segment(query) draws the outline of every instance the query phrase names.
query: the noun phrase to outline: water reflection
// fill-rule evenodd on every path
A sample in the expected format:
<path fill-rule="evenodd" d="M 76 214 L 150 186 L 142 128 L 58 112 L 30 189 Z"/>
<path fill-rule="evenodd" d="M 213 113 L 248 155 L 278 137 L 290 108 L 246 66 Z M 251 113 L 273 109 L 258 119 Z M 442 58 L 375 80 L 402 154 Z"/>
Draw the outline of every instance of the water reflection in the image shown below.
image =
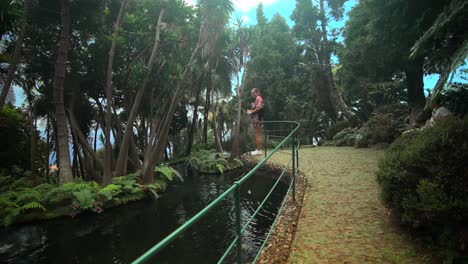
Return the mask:
<path fill-rule="evenodd" d="M 239 173 L 220 176 L 208 175 L 198 175 L 186 170 L 183 182 L 170 186 L 158 200 L 146 200 L 109 210 L 101 215 L 91 214 L 78 217 L 74 219 L 68 218 L 57 219 L 37 224 L 28 225 L 0 231 L 0 263 L 129 263 L 190 218 L 229 187 L 238 177 Z M 230 196 L 216 208 L 155 257 L 154 263 L 212 263 L 219 259 L 235 236 L 235 226 L 234 201 Z M 243 261 L 252 261 L 275 216 L 286 189 L 285 185 L 280 184 L 269 201 L 247 229 L 243 239 Z M 241 187 L 241 214 L 244 224 L 253 213 L 274 183 L 272 179 L 263 175 L 255 175 Z"/>

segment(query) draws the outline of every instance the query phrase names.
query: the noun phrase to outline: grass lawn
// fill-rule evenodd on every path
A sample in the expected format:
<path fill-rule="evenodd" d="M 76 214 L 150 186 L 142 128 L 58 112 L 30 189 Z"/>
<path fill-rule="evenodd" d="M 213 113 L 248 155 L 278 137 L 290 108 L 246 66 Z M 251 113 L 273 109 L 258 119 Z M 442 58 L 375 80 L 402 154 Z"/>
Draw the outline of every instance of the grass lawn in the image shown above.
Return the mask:
<path fill-rule="evenodd" d="M 289 263 L 422 263 L 430 262 L 430 258 L 423 254 L 407 239 L 393 222 L 388 210 L 384 207 L 380 199 L 380 190 L 375 175 L 377 168 L 378 161 L 383 155 L 383 151 L 378 150 L 328 147 L 300 149 L 300 170 L 305 174 L 309 181 L 309 186 L 306 192 L 304 203 L 295 238 L 292 251 L 289 258 Z M 287 158 L 287 154 L 279 154 L 272 157 L 274 161 L 280 162 Z"/>

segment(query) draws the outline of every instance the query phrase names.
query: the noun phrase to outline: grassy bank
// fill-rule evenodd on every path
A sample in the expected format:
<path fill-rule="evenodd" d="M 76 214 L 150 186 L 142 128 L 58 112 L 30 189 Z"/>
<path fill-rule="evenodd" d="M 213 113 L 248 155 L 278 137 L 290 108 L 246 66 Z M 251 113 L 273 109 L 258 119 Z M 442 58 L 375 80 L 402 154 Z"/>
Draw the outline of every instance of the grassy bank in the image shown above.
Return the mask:
<path fill-rule="evenodd" d="M 375 177 L 378 161 L 383 155 L 383 151 L 367 149 L 342 148 L 330 147 L 320 147 L 300 150 L 300 168 L 309 180 L 309 187 L 306 192 L 305 200 L 289 260 L 290 263 L 425 263 L 429 262 L 429 257 L 416 248 L 402 233 L 398 226 L 392 221 L 392 217 L 382 203 L 380 197 L 380 190 Z M 272 161 L 283 162 L 289 156 L 280 153 L 274 157 Z"/>

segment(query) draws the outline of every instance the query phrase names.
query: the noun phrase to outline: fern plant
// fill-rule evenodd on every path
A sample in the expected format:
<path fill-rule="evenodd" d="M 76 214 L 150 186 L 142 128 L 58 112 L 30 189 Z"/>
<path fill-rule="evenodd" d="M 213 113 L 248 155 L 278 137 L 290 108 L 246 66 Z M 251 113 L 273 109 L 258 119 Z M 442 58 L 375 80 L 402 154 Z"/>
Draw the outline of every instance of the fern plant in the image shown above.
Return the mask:
<path fill-rule="evenodd" d="M 106 201 L 108 201 L 119 195 L 121 192 L 122 194 L 122 186 L 114 184 L 109 184 L 109 185 L 100 190 L 99 189 L 98 195 L 105 198 L 103 199 Z"/>
<path fill-rule="evenodd" d="M 169 166 L 163 165 L 159 166 L 157 166 L 155 170 L 156 173 L 161 175 L 165 177 L 165 179 L 170 180 L 168 181 L 173 181 L 174 177 L 178 177 L 182 182 L 183 180 L 181 173 L 175 169 Z"/>
<path fill-rule="evenodd" d="M 217 153 L 214 149 L 198 148 L 187 158 L 187 163 L 194 169 L 201 172 L 206 173 L 218 173 L 222 174 L 228 170 L 231 170 L 242 166 L 242 162 L 237 159 L 230 160 L 222 153 Z"/>
<path fill-rule="evenodd" d="M 137 183 L 137 179 L 139 176 L 139 172 L 138 172 L 124 176 L 114 178 L 112 183 L 116 185 L 122 186 L 121 187 L 124 194 L 134 194 L 138 192 L 141 192 L 141 188 L 139 184 Z"/>

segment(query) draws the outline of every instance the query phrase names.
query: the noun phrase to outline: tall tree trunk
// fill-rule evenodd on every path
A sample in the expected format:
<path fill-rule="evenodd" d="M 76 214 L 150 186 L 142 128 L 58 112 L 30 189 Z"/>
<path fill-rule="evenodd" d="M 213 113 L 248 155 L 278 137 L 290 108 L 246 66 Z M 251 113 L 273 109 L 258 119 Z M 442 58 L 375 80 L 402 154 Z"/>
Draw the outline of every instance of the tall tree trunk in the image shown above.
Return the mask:
<path fill-rule="evenodd" d="M 194 134 L 196 130 L 198 118 L 198 109 L 202 87 L 203 79 L 204 75 L 204 71 L 203 71 L 199 78 L 198 83 L 194 105 L 194 108 L 192 116 L 192 122 L 189 128 L 188 135 L 188 142 L 186 150 L 186 156 L 190 155 L 192 150 L 194 138 Z"/>
<path fill-rule="evenodd" d="M 232 154 L 233 157 L 237 158 L 241 156 L 241 133 L 242 111 L 242 100 L 244 87 L 245 83 L 245 79 L 247 75 L 248 71 L 247 63 L 244 59 L 244 70 L 241 83 L 239 86 L 239 79 L 238 77 L 237 92 L 238 96 L 238 100 L 237 119 L 233 137 Z"/>
<path fill-rule="evenodd" d="M 30 151 L 31 160 L 30 167 L 32 179 L 35 180 L 36 176 L 36 165 L 35 161 L 36 153 L 36 140 L 37 142 L 36 135 L 36 124 L 35 119 L 36 121 L 35 114 L 35 110 L 34 106 L 31 101 L 30 104 L 30 111 L 29 115 L 30 121 L 30 142 L 31 146 Z"/>
<path fill-rule="evenodd" d="M 215 147 L 217 152 L 223 152 L 223 150 L 221 142 L 219 128 L 217 122 L 217 112 L 218 108 L 216 103 L 214 106 L 213 124 L 213 128 L 215 143 Z"/>
<path fill-rule="evenodd" d="M 207 87 L 205 97 L 205 101 L 204 118 L 203 137 L 203 143 L 206 144 L 207 144 L 208 140 L 208 128 L 209 116 L 209 112 L 211 101 L 210 103 L 211 93 L 211 89 L 213 84 L 212 75 L 212 71 L 210 65 L 209 67 L 208 78 L 210 81 L 209 85 L 207 85 Z"/>
<path fill-rule="evenodd" d="M 30 0 L 24 0 L 24 12 L 23 17 L 21 21 L 21 27 L 20 32 L 18 38 L 17 38 L 12 60 L 9 67 L 5 83 L 0 95 L 0 110 L 3 109 L 5 102 L 13 80 L 15 75 L 16 69 L 20 59 L 22 45 L 26 34 L 27 28 L 27 18 L 30 4 Z"/>
<path fill-rule="evenodd" d="M 70 108 L 68 111 L 69 116 L 70 120 L 70 124 L 74 135 L 75 135 L 77 139 L 86 151 L 93 157 L 95 163 L 96 162 L 102 169 L 104 166 L 104 164 L 102 160 L 93 149 L 89 143 L 86 137 L 81 130 L 79 126 L 73 111 L 74 110 Z"/>
<path fill-rule="evenodd" d="M 69 0 L 61 0 L 61 33 L 57 57 L 55 65 L 54 96 L 54 100 L 56 115 L 57 134 L 58 144 L 59 176 L 59 180 L 61 184 L 69 182 L 73 180 L 72 169 L 70 163 L 69 142 L 69 136 L 67 122 L 64 105 L 64 82 L 66 74 L 68 53 L 70 46 L 70 39 L 69 35 L 70 29 L 70 13 Z"/>
<path fill-rule="evenodd" d="M 168 110 L 157 139 L 151 138 L 150 143 L 148 147 L 150 151 L 145 152 L 145 156 L 142 171 L 142 181 L 146 184 L 154 182 L 154 168 L 160 160 L 167 145 L 169 129 L 176 109 L 182 97 L 185 86 L 186 81 L 188 77 L 189 70 L 194 60 L 197 53 L 202 45 L 200 39 L 199 39 L 195 48 L 188 62 L 185 66 L 182 77 L 182 79 L 178 81 L 175 93 Z M 151 142 L 156 142 L 153 148 Z"/>
<path fill-rule="evenodd" d="M 347 119 L 356 115 L 346 104 L 339 93 L 337 89 L 336 84 L 334 80 L 331 65 L 331 52 L 329 47 L 328 38 L 327 25 L 327 21 L 324 4 L 324 0 L 320 0 L 320 14 L 321 18 L 322 40 L 322 49 L 324 61 L 324 73 L 327 80 L 328 92 L 329 99 L 334 109 L 336 116 L 340 111 Z"/>
<path fill-rule="evenodd" d="M 164 16 L 165 8 L 161 9 L 156 27 L 155 39 L 151 55 L 146 67 L 146 75 L 143 82 L 142 86 L 138 91 L 134 100 L 127 122 L 118 157 L 116 167 L 116 176 L 120 176 L 125 174 L 126 172 L 124 171 L 126 163 L 128 159 L 129 137 L 133 135 L 133 127 L 143 94 L 149 82 L 156 55 L 159 47 L 160 41 L 160 33 L 162 29 L 162 20 Z"/>
<path fill-rule="evenodd" d="M 413 107 L 423 107 L 426 101 L 425 99 L 423 78 L 424 74 L 423 69 L 423 59 L 417 59 L 414 61 L 409 61 L 407 67 L 405 71 L 406 77 L 406 83 L 408 100 L 408 104 Z"/>
<path fill-rule="evenodd" d="M 442 91 L 445 85 L 449 78 L 449 73 L 445 71 L 443 71 L 440 76 L 432 92 L 431 98 L 430 102 L 428 102 L 429 104 L 433 103 L 433 102 L 441 91 Z"/>
<path fill-rule="evenodd" d="M 97 150 L 97 140 L 98 136 L 97 136 L 99 128 L 99 122 L 97 122 L 96 125 L 94 134 L 93 151 L 95 154 Z M 93 160 L 93 169 L 96 170 L 96 160 Z"/>
<path fill-rule="evenodd" d="M 46 166 L 45 170 L 46 172 L 46 182 L 49 183 L 50 183 L 49 173 L 50 173 L 49 163 L 50 149 L 50 125 L 49 114 L 47 114 L 46 129 L 46 150 L 47 148 L 46 163 L 45 161 Z"/>
<path fill-rule="evenodd" d="M 112 148 L 110 135 L 111 127 L 111 119 L 112 111 L 111 107 L 112 99 L 112 81 L 113 63 L 115 52 L 116 43 L 118 36 L 119 30 L 126 7 L 128 3 L 128 0 L 123 0 L 118 15 L 117 19 L 115 23 L 113 37 L 110 50 L 109 55 L 107 70 L 106 95 L 106 116 L 105 139 L 106 139 L 104 165 L 104 172 L 102 184 L 103 186 L 107 186 L 111 181 L 111 166 Z"/>

